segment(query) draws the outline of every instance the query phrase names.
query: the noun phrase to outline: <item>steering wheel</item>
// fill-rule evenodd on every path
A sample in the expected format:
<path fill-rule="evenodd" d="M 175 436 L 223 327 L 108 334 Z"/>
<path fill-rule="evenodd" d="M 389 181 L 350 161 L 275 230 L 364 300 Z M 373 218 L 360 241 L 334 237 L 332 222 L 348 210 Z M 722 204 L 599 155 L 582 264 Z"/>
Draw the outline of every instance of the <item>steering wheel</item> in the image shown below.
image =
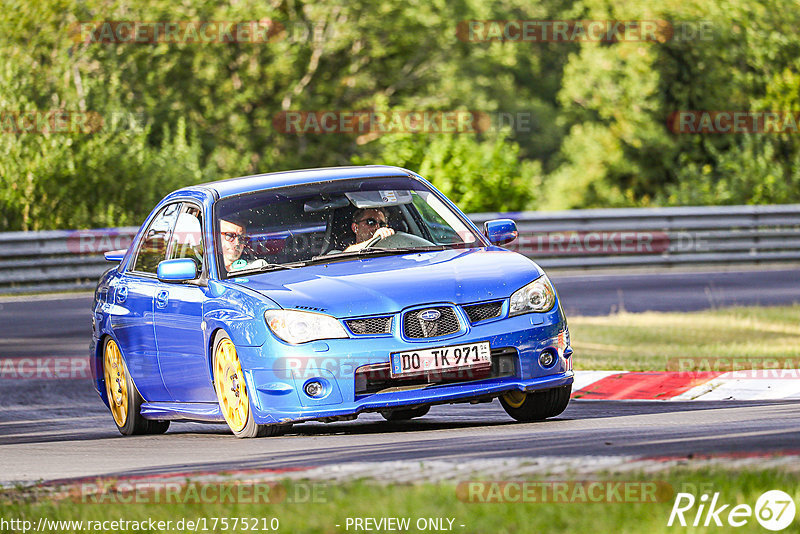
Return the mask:
<path fill-rule="evenodd" d="M 372 247 L 374 245 L 379 241 L 380 241 L 384 238 L 380 235 L 376 235 L 366 242 L 363 248 L 363 249 L 367 249 Z"/>
<path fill-rule="evenodd" d="M 380 246 L 376 246 L 375 248 L 387 249 L 413 247 L 430 246 L 435 244 L 416 235 L 398 231 L 393 234 L 384 238 L 380 236 L 374 236 L 364 245 L 364 249 L 373 248 L 376 244 L 380 242 Z"/>

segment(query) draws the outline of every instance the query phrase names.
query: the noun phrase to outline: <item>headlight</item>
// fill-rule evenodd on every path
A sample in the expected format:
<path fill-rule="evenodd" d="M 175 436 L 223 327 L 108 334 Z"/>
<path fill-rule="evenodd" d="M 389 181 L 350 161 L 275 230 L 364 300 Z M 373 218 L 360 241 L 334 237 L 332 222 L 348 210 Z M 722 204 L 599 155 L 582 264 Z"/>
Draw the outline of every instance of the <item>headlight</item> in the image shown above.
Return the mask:
<path fill-rule="evenodd" d="M 315 340 L 338 338 L 347 338 L 348 336 L 342 325 L 332 316 L 309 312 L 289 310 L 266 310 L 265 315 L 266 323 L 272 332 L 281 339 L 292 344 L 297 344 Z"/>
<path fill-rule="evenodd" d="M 542 275 L 537 279 L 513 293 L 510 299 L 510 303 L 509 316 L 518 315 L 533 312 L 546 312 L 551 310 L 555 303 L 555 290 L 546 275 Z"/>

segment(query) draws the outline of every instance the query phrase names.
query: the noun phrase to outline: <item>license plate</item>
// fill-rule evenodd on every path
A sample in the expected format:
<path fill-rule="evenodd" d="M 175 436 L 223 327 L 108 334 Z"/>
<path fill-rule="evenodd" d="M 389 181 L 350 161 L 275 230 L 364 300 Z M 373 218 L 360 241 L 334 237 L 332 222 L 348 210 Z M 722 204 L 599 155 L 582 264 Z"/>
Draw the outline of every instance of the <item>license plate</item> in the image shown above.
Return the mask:
<path fill-rule="evenodd" d="M 391 376 L 394 377 L 424 373 L 434 371 L 465 369 L 491 365 L 489 342 L 474 343 L 454 346 L 441 347 L 430 349 L 424 349 L 394 353 L 390 354 L 391 370 Z"/>

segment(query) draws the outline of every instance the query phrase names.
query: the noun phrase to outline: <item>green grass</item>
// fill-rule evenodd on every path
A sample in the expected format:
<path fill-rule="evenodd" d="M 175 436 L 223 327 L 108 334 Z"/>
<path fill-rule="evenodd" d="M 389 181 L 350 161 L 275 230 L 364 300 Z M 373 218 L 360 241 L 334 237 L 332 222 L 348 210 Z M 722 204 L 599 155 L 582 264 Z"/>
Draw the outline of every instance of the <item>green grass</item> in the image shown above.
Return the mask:
<path fill-rule="evenodd" d="M 363 482 L 352 482 L 329 487 L 318 495 L 317 503 L 237 504 L 90 504 L 68 500 L 54 501 L 44 497 L 9 500 L 15 494 L 6 494 L 5 501 L 0 500 L 0 517 L 6 519 L 25 518 L 36 523 L 40 517 L 56 520 L 154 520 L 205 519 L 210 532 L 213 517 L 279 518 L 281 532 L 345 532 L 347 517 L 410 517 L 413 525 L 418 518 L 455 518 L 453 532 L 492 534 L 524 532 L 645 532 L 652 534 L 664 532 L 729 532 L 731 527 L 690 529 L 666 526 L 676 492 L 683 491 L 696 494 L 720 492 L 720 503 L 743 504 L 754 506 L 759 495 L 768 490 L 779 489 L 786 492 L 800 504 L 800 485 L 795 475 L 774 471 L 753 471 L 731 472 L 719 469 L 696 471 L 674 469 L 667 473 L 610 477 L 601 475 L 591 476 L 590 480 L 652 481 L 667 489 L 658 502 L 608 503 L 603 502 L 515 503 L 471 503 L 460 499 L 453 484 L 385 485 Z M 746 525 L 735 532 L 766 532 L 752 517 Z M 786 532 L 799 532 L 796 521 Z M 218 523 L 217 532 L 224 531 Z M 79 532 L 67 528 L 64 532 Z M 563 476 L 555 480 L 567 480 Z"/>
<path fill-rule="evenodd" d="M 751 307 L 729 308 L 687 313 L 625 313 L 596 317 L 569 317 L 570 334 L 575 353 L 574 365 L 576 369 L 617 369 L 633 371 L 665 370 L 670 359 L 691 357 L 714 358 L 790 358 L 800 363 L 800 305 L 779 307 Z"/>

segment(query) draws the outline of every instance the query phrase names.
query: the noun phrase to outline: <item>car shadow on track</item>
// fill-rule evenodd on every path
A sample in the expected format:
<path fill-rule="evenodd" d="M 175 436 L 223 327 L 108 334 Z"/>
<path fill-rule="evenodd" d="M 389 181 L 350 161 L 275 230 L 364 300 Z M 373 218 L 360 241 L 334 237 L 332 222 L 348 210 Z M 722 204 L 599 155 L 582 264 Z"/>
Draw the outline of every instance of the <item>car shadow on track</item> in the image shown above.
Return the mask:
<path fill-rule="evenodd" d="M 535 423 L 519 423 L 509 418 L 497 404 L 469 408 L 446 406 L 434 407 L 431 413 L 425 417 L 408 421 L 386 422 L 375 414 L 364 414 L 357 420 L 331 423 L 301 423 L 294 426 L 284 438 L 320 437 L 331 436 L 404 435 L 445 430 L 491 428 L 555 430 L 553 423 L 597 419 L 610 419 L 624 417 L 689 412 L 704 410 L 733 410 L 745 407 L 797 405 L 797 401 L 704 401 L 682 402 L 648 401 L 594 401 L 572 401 L 566 411 L 558 417 Z M 0 430 L 0 445 L 115 439 L 132 439 L 165 440 L 221 438 L 230 439 L 232 434 L 225 425 L 179 422 L 175 422 L 165 436 L 124 437 L 117 432 L 108 413 L 108 421 L 96 422 L 97 416 L 83 416 L 65 417 L 56 425 L 46 421 L 25 421 L 5 435 Z M 5 424 L 13 422 L 13 418 L 6 418 Z"/>
<path fill-rule="evenodd" d="M 573 400 L 563 414 L 545 421 L 522 423 L 513 420 L 500 408 L 499 402 L 479 407 L 469 407 L 435 406 L 429 415 L 416 419 L 392 422 L 385 421 L 376 414 L 362 414 L 358 419 L 329 423 L 309 422 L 297 424 L 285 435 L 289 437 L 316 436 L 385 434 L 491 427 L 512 427 L 526 425 L 546 425 L 559 421 L 574 421 L 586 419 L 605 419 L 653 414 L 664 414 L 705 410 L 734 409 L 745 407 L 798 404 L 798 401 L 703 401 L 681 402 L 649 401 L 589 401 Z M 219 425 L 196 425 L 190 429 L 178 425 L 170 429 L 169 434 L 190 434 L 194 433 L 228 435 L 228 430 Z"/>

